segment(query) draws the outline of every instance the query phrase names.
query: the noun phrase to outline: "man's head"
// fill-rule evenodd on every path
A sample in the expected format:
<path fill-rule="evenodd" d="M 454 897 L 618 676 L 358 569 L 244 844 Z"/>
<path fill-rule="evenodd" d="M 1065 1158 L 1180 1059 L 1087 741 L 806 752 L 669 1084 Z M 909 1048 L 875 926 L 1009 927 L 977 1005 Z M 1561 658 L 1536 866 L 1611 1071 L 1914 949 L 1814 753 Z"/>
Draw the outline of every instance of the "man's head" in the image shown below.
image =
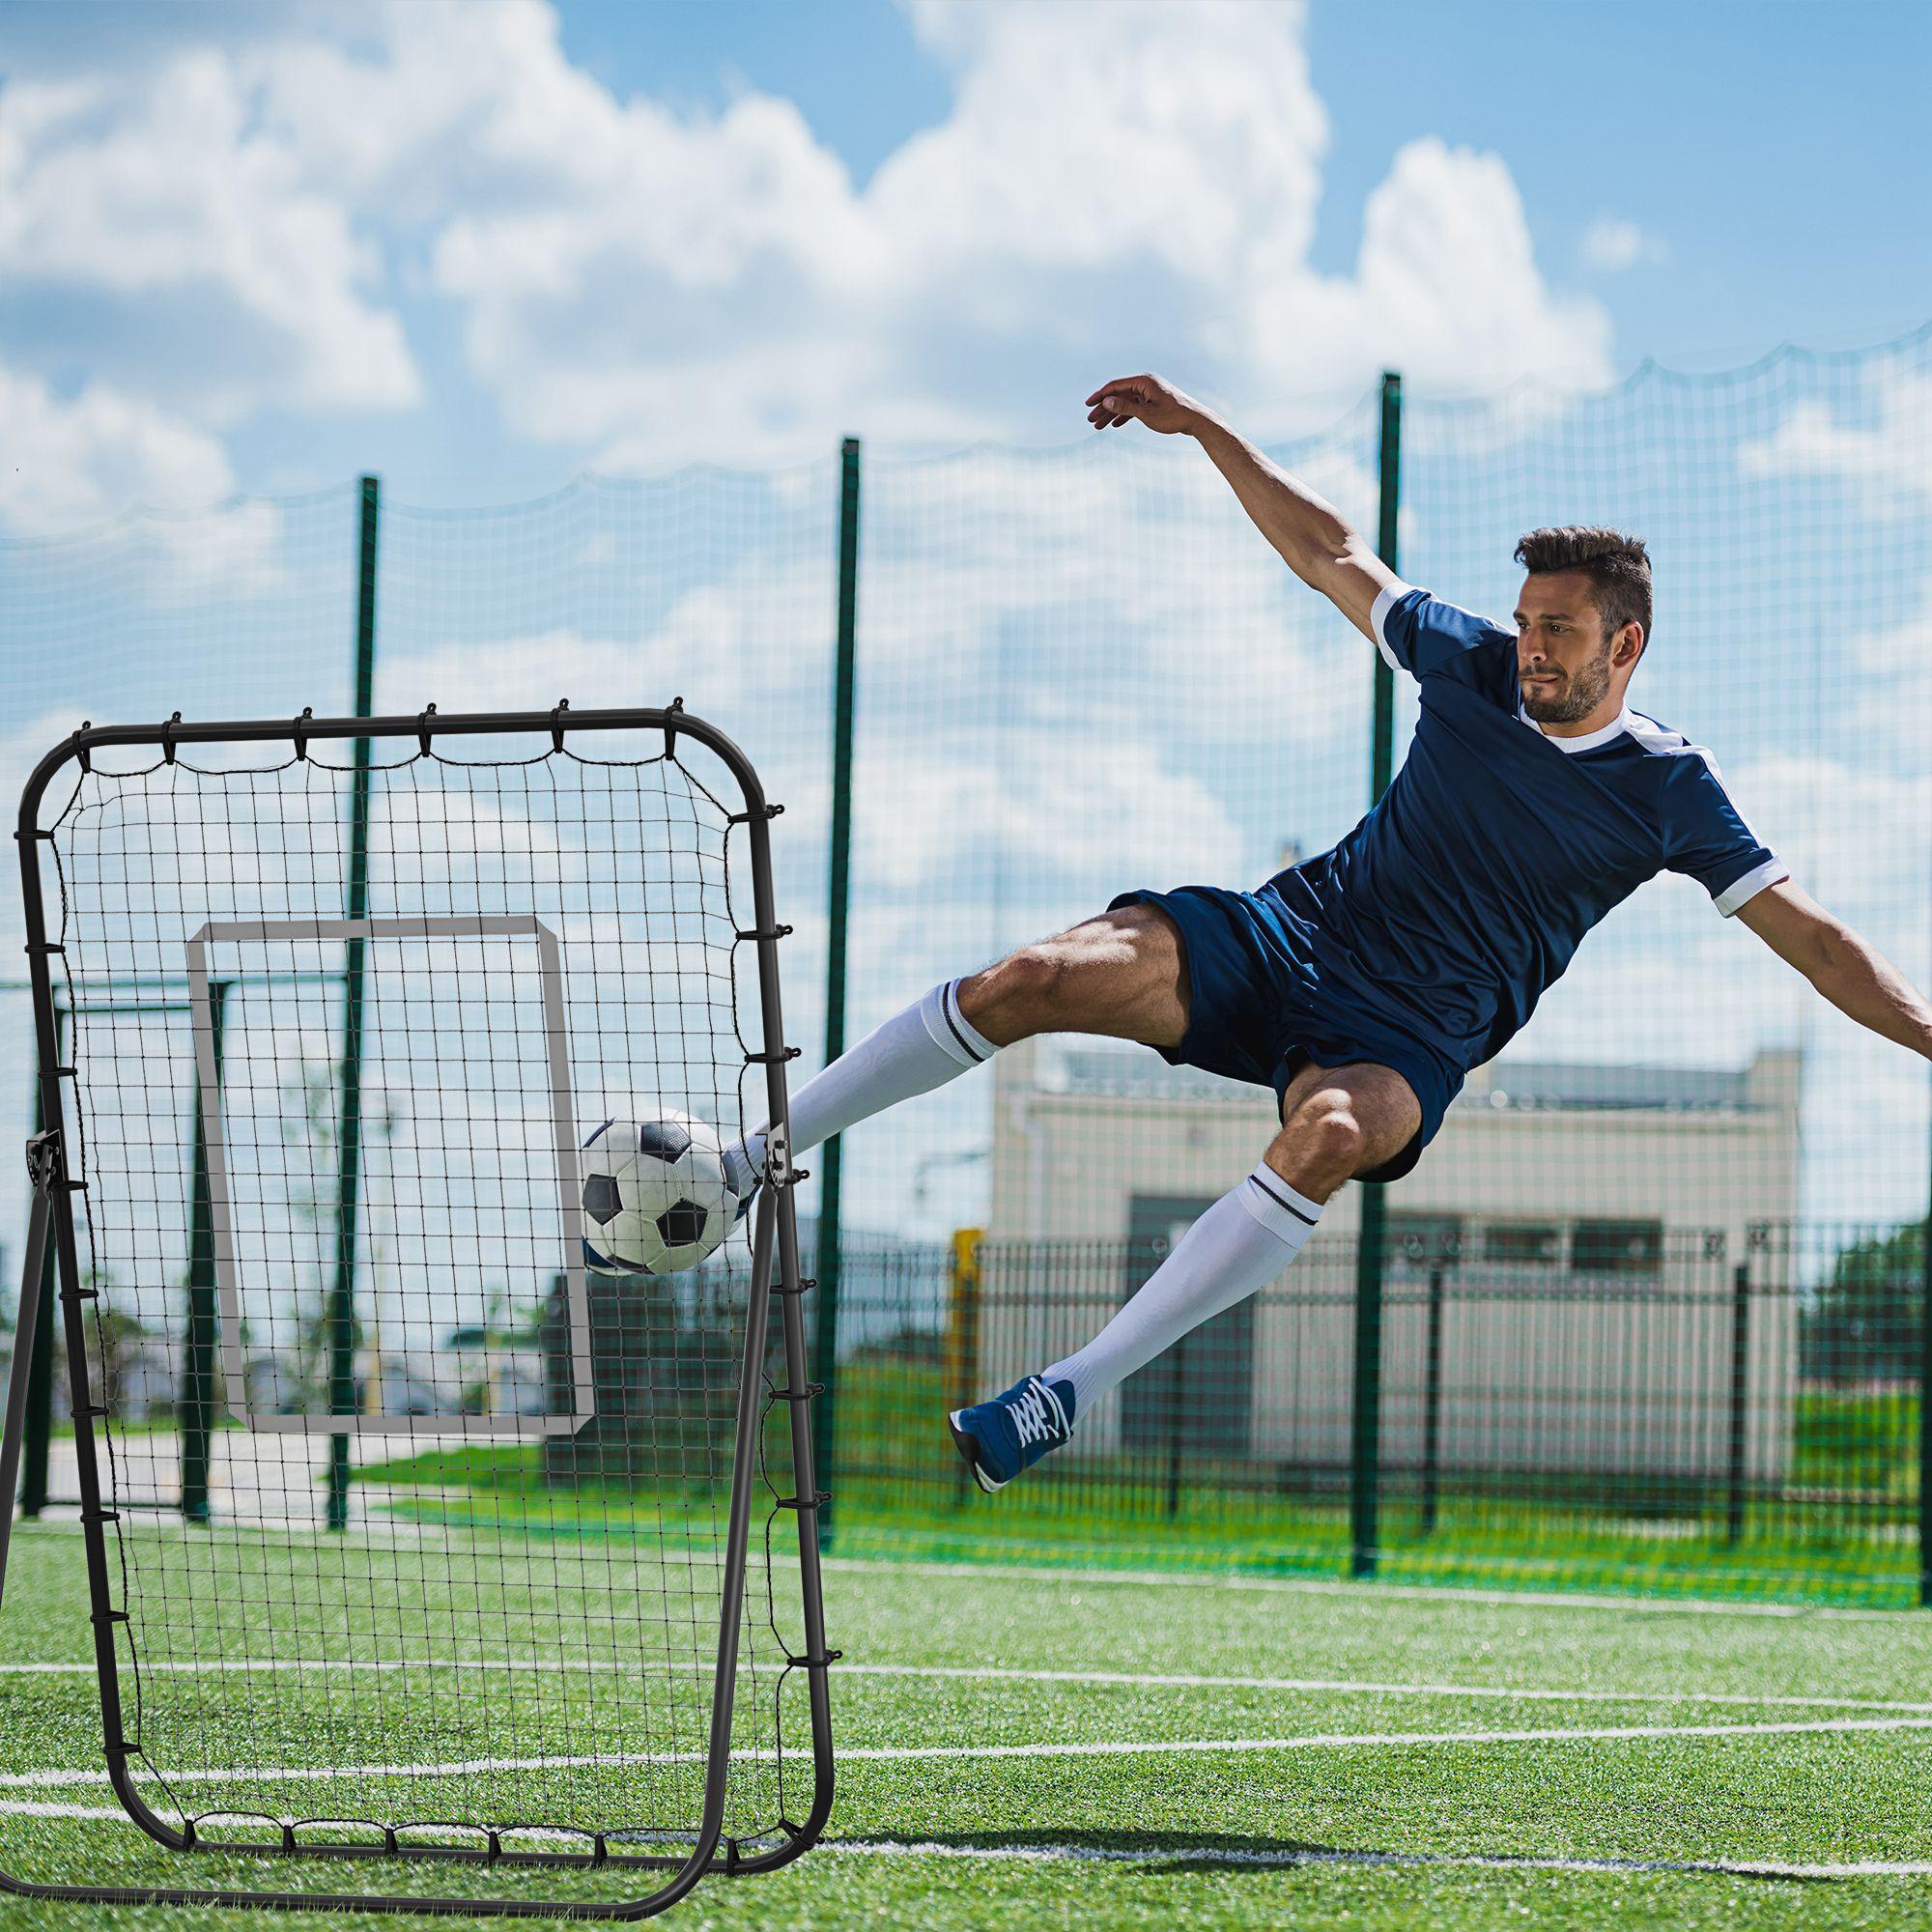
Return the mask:
<path fill-rule="evenodd" d="M 1521 537 L 1514 555 L 1527 573 L 1516 614 L 1519 634 L 1519 672 L 1526 715 L 1540 724 L 1574 724 L 1587 718 L 1614 695 L 1618 701 L 1649 637 L 1651 624 L 1651 572 L 1644 543 L 1614 529 L 1571 526 L 1534 530 Z"/>

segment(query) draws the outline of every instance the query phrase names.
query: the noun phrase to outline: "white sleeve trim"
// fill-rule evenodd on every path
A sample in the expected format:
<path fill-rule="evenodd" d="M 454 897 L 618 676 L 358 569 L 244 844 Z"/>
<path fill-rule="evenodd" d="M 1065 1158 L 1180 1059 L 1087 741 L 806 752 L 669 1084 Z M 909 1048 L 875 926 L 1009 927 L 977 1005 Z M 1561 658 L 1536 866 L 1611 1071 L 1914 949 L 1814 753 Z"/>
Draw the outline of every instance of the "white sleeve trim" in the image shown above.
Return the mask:
<path fill-rule="evenodd" d="M 1736 881 L 1714 899 L 1718 912 L 1729 918 L 1760 891 L 1790 877 L 1788 867 L 1773 856 Z"/>
<path fill-rule="evenodd" d="M 1380 590 L 1376 597 L 1371 613 L 1371 627 L 1380 655 L 1393 670 L 1400 671 L 1404 668 L 1387 640 L 1385 630 L 1386 617 L 1396 601 L 1408 594 L 1411 586 L 1399 582 Z"/>

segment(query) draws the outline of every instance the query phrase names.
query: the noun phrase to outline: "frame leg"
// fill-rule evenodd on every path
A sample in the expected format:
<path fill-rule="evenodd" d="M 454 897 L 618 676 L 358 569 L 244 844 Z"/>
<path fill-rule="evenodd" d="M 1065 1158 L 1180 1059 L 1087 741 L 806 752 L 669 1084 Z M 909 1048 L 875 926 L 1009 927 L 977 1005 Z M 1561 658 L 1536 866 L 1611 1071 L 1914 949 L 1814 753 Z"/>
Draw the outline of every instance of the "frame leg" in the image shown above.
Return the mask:
<path fill-rule="evenodd" d="M 4 1596 L 8 1553 L 14 1512 L 34 1351 L 52 1215 L 52 1194 L 59 1173 L 59 1136 L 44 1132 L 28 1142 L 27 1158 L 34 1188 L 4 1427 L 0 1439 L 0 1597 Z"/>

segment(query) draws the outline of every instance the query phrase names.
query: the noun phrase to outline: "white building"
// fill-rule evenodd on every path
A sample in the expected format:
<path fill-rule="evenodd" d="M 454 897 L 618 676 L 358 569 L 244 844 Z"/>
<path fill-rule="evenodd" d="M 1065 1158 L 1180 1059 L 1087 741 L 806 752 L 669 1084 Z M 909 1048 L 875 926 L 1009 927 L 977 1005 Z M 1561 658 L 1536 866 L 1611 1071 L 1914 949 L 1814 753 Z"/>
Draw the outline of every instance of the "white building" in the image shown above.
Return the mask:
<path fill-rule="evenodd" d="M 1747 1475 L 1764 1481 L 1780 1475 L 1788 1459 L 1798 1314 L 1753 1227 L 1789 1224 L 1798 1205 L 1800 1056 L 1774 1051 L 1736 1070 L 1499 1062 L 1474 1073 L 1414 1175 L 1388 1189 L 1389 1231 L 1399 1252 L 1385 1278 L 1383 1457 L 1397 1466 L 1422 1460 L 1427 1385 L 1439 1387 L 1435 1443 L 1444 1469 L 1620 1470 L 1707 1478 L 1727 1468 L 1739 1398 L 1744 1399 Z M 981 1383 L 996 1388 L 1074 1347 L 1147 1272 L 1155 1250 L 1253 1166 L 1274 1128 L 1273 1096 L 1103 1042 L 1053 1037 L 997 1057 L 992 1182 L 978 1339 Z M 1321 1229 L 1284 1281 L 1204 1328 L 1188 1345 L 1192 1447 L 1289 1466 L 1340 1466 L 1348 1462 L 1360 1189 L 1346 1187 L 1329 1206 Z M 1083 1434 L 1096 1451 L 1118 1437 L 1123 1406 L 1145 1399 L 1159 1363 L 1098 1410 Z M 1740 1355 L 1736 1292 L 1741 1264 L 1752 1291 Z M 1435 1276 L 1437 1377 L 1427 1374 Z"/>

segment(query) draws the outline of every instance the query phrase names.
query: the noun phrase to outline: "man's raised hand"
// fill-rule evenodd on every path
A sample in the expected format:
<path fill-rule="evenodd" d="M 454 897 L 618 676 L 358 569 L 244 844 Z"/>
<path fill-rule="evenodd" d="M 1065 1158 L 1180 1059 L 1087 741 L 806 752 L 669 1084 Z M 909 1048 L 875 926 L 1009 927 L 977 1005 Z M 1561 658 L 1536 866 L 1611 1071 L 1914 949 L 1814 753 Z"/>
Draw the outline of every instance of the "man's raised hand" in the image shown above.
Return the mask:
<path fill-rule="evenodd" d="M 1152 431 L 1165 435 L 1189 431 L 1203 420 L 1205 412 L 1194 400 L 1155 375 L 1144 374 L 1112 380 L 1088 397 L 1089 421 L 1096 430 L 1122 426 L 1130 421 L 1139 421 Z"/>

